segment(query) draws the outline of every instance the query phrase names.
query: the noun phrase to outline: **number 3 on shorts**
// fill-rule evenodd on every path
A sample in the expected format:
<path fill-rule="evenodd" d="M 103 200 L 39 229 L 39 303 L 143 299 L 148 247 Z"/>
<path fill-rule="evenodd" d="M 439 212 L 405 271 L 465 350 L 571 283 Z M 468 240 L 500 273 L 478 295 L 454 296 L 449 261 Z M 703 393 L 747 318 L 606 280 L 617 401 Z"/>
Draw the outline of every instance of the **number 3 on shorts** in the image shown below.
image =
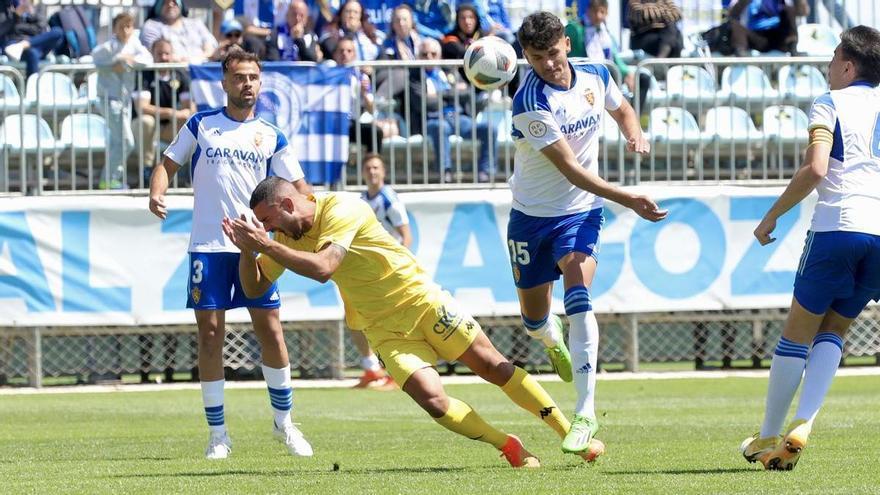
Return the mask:
<path fill-rule="evenodd" d="M 199 284 L 202 280 L 202 276 L 203 264 L 202 260 L 194 260 L 193 263 L 192 284 Z"/>
<path fill-rule="evenodd" d="M 521 265 L 528 265 L 530 262 L 530 257 L 528 249 L 528 242 L 513 241 L 512 239 L 507 242 L 510 250 L 510 259 Z"/>

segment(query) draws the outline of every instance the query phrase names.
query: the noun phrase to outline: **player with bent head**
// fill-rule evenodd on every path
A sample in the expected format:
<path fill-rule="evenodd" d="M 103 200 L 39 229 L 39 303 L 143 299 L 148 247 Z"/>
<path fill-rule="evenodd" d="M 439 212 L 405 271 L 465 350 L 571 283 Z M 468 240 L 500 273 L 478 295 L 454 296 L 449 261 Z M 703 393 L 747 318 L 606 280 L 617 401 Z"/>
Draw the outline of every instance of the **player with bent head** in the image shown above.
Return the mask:
<path fill-rule="evenodd" d="M 763 246 L 774 241 L 771 235 L 779 218 L 817 189 L 818 199 L 795 280 L 790 311 L 772 359 L 764 420 L 759 433 L 745 440 L 741 446 L 742 453 L 749 462 L 760 461 L 767 470 L 789 470 L 794 468 L 806 444 L 814 422 L 840 363 L 844 338 L 850 325 L 870 300 L 880 298 L 880 172 L 880 31 L 866 26 L 858 26 L 843 32 L 828 69 L 830 91 L 816 99 L 810 111 L 809 142 L 803 164 L 753 233 Z M 800 385 L 801 391 L 797 410 L 783 437 L 780 433 L 795 393 Z"/>
<path fill-rule="evenodd" d="M 357 198 L 334 194 L 317 197 L 302 195 L 287 181 L 271 177 L 264 180 L 254 191 L 250 204 L 260 225 L 244 217 L 223 219 L 223 231 L 241 249 L 240 267 L 242 286 L 251 298 L 265 293 L 286 269 L 321 282 L 334 280 L 344 301 L 346 322 L 350 328 L 362 331 L 402 389 L 440 425 L 465 437 L 487 443 L 500 450 L 513 467 L 538 467 L 539 460 L 526 450 L 519 439 L 488 424 L 469 405 L 446 394 L 435 366 L 438 358 L 460 361 L 485 380 L 500 387 L 514 403 L 538 417 L 562 437 L 570 428 L 569 422 L 540 384 L 522 369 L 513 365 L 498 352 L 473 318 L 461 311 L 452 296 L 433 283 L 411 253 L 384 229 L 367 203 Z M 589 461 L 594 459 L 585 452 L 581 457 Z M 266 232 L 275 231 L 274 241 Z"/>
<path fill-rule="evenodd" d="M 165 152 L 164 162 L 152 174 L 149 210 L 164 221 L 167 215 L 165 196 L 170 178 L 185 164 L 190 164 L 194 199 L 190 245 L 190 264 L 187 307 L 194 309 L 198 330 L 198 362 L 204 408 L 210 432 L 206 455 L 210 459 L 226 459 L 232 450 L 225 423 L 223 356 L 226 309 L 247 307 L 262 350 L 262 371 L 268 387 L 274 418 L 273 435 L 285 444 L 292 455 L 312 456 L 312 448 L 291 421 L 292 393 L 288 355 L 279 318 L 280 297 L 275 286 L 257 298 L 246 297 L 238 277 L 239 249 L 225 238 L 220 225 L 224 216 L 248 213 L 250 196 L 259 181 L 268 176 L 278 176 L 294 183 L 290 186 L 306 192 L 311 190 L 282 130 L 255 116 L 255 107 L 261 86 L 261 68 L 257 56 L 240 50 L 231 50 L 223 62 L 223 86 L 228 102 L 226 107 L 200 112 L 191 117 Z"/>
<path fill-rule="evenodd" d="M 660 221 L 667 215 L 650 198 L 625 191 L 608 183 L 598 176 L 598 144 L 605 110 L 616 121 L 627 141 L 626 150 L 644 154 L 650 151 L 636 115 L 603 65 L 589 64 L 574 66 L 567 60 L 571 44 L 558 17 L 548 12 L 537 12 L 526 17 L 518 33 L 523 52 L 532 69 L 520 85 L 513 99 L 514 174 L 510 181 L 513 199 L 508 230 L 508 242 L 514 279 L 518 292 L 523 322 L 529 335 L 543 343 L 554 367 L 563 380 L 575 382 L 577 400 L 572 428 L 562 443 L 562 451 L 569 453 L 598 452 L 601 443 L 592 440 L 599 426 L 595 416 L 594 399 L 598 346 L 598 327 L 591 303 L 589 290 L 596 270 L 599 247 L 599 233 L 603 220 L 603 200 L 608 199 L 625 206 L 649 221 Z M 569 341 L 570 355 L 565 346 L 561 319 L 550 313 L 552 286 L 561 273 L 565 290 L 564 303 L 570 326 Z"/>

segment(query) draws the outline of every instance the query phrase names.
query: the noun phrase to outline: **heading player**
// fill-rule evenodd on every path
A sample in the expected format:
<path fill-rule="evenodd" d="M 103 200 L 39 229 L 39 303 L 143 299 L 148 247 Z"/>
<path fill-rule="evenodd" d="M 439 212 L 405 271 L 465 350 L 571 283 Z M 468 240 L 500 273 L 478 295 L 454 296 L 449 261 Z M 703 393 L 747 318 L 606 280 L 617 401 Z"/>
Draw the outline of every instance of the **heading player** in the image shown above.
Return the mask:
<path fill-rule="evenodd" d="M 223 347 L 225 334 L 225 310 L 247 306 L 262 351 L 262 371 L 267 384 L 274 417 L 273 435 L 286 445 L 291 454 L 310 456 L 313 449 L 291 421 L 292 393 L 288 355 L 279 318 L 280 298 L 275 285 L 259 298 L 248 298 L 242 291 L 238 273 L 239 249 L 223 235 L 220 223 L 225 216 L 249 213 L 248 200 L 258 182 L 268 176 L 277 176 L 292 182 L 299 191 L 310 192 L 299 163 L 280 129 L 255 116 L 254 109 L 261 86 L 261 68 L 257 56 L 240 50 L 230 50 L 222 65 L 223 75 L 222 85 L 227 97 L 227 107 L 200 112 L 191 117 L 165 152 L 164 162 L 152 174 L 149 210 L 164 221 L 168 213 L 165 198 L 170 178 L 186 163 L 191 167 L 194 202 L 189 250 L 190 258 L 187 307 L 194 309 L 199 334 L 198 363 L 205 413 L 210 432 L 206 455 L 210 459 L 226 459 L 232 450 L 225 422 L 224 401 Z"/>
<path fill-rule="evenodd" d="M 816 99 L 810 111 L 809 143 L 803 165 L 754 231 L 762 246 L 774 241 L 771 235 L 779 218 L 816 189 L 818 199 L 796 276 L 790 311 L 772 359 L 764 420 L 759 433 L 745 440 L 741 446 L 744 457 L 750 462 L 760 461 L 766 469 L 789 470 L 794 468 L 806 444 L 814 422 L 836 372 L 842 355 L 843 341 L 849 327 L 869 301 L 880 298 L 880 174 L 880 31 L 866 26 L 858 26 L 843 32 L 828 69 L 830 91 Z M 798 386 L 801 391 L 797 410 L 783 437 L 779 434 Z"/>
<path fill-rule="evenodd" d="M 240 266 L 242 286 L 252 298 L 263 294 L 286 268 L 322 283 L 332 279 L 336 283 L 344 302 L 346 321 L 350 328 L 363 331 L 384 362 L 388 371 L 406 393 L 440 425 L 465 437 L 487 443 L 499 449 L 513 467 L 538 467 L 540 461 L 526 450 L 519 439 L 488 424 L 469 405 L 446 394 L 435 366 L 438 358 L 461 361 L 483 379 L 500 387 L 514 403 L 538 417 L 562 437 L 571 425 L 551 398 L 535 379 L 505 359 L 494 347 L 473 318 L 461 311 L 453 298 L 431 281 L 409 250 L 393 239 L 382 227 L 367 204 L 359 199 L 333 194 L 318 197 L 301 195 L 289 182 L 270 177 L 262 182 L 254 192 L 250 203 L 261 226 L 243 218 L 224 219 L 223 230 L 242 251 Z M 580 454 L 587 461 L 592 461 L 604 446 L 597 444 L 594 451 Z M 270 239 L 266 231 L 275 231 L 275 239 Z"/>
<path fill-rule="evenodd" d="M 525 77 L 513 99 L 514 174 L 510 180 L 513 199 L 508 230 L 508 242 L 514 280 L 518 290 L 523 323 L 530 336 L 543 342 L 552 364 L 563 381 L 575 381 L 577 400 L 572 428 L 562 443 L 562 450 L 571 454 L 590 450 L 598 425 L 595 415 L 594 399 L 598 346 L 598 327 L 592 308 L 589 290 L 596 270 L 604 199 L 609 199 L 631 209 L 640 216 L 651 221 L 660 221 L 667 216 L 650 198 L 623 190 L 608 183 L 597 175 L 598 144 L 603 115 L 606 110 L 618 124 L 627 142 L 627 151 L 648 153 L 651 148 L 642 133 L 638 118 L 603 65 L 589 64 L 574 66 L 567 60 L 571 44 L 558 17 L 548 12 L 537 12 L 526 17 L 518 33 L 523 52 L 532 69 Z M 552 286 L 561 273 L 565 290 L 564 303 L 570 326 L 569 340 L 570 356 L 563 340 L 562 320 L 550 313 Z"/>

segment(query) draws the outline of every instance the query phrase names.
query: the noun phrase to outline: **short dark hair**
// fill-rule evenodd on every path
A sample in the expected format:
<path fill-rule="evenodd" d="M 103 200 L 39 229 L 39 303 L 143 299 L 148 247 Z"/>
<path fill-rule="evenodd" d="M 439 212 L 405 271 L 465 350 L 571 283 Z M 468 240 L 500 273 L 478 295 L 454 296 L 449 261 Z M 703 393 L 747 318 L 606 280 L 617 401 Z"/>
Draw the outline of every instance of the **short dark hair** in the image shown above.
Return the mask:
<path fill-rule="evenodd" d="M 380 161 L 382 164 L 384 168 L 385 165 L 384 160 L 381 154 L 373 152 L 371 152 L 364 155 L 362 161 L 362 166 L 368 162 L 368 161 L 376 159 Z"/>
<path fill-rule="evenodd" d="M 150 46 L 150 51 L 151 53 L 155 51 L 156 47 L 163 43 L 167 44 L 173 48 L 173 45 L 169 39 L 164 37 L 161 37 L 154 40 Z"/>
<path fill-rule="evenodd" d="M 558 42 L 565 34 L 565 29 L 560 19 L 554 14 L 544 11 L 529 14 L 523 21 L 517 35 L 519 42 L 523 49 L 530 48 L 540 50 L 547 50 Z"/>
<path fill-rule="evenodd" d="M 874 86 L 880 85 L 880 31 L 864 25 L 860 25 L 844 31 L 841 35 L 840 48 L 844 59 L 853 62 L 857 69 L 859 79 L 864 80 Z"/>
<path fill-rule="evenodd" d="M 222 62 L 222 71 L 224 75 L 228 72 L 231 65 L 241 62 L 255 62 L 262 71 L 262 68 L 260 59 L 255 53 L 249 52 L 237 46 L 231 46 Z"/>
<path fill-rule="evenodd" d="M 590 0 L 589 7 L 589 9 L 601 8 L 603 7 L 607 9 L 608 9 L 608 0 Z"/>
<path fill-rule="evenodd" d="M 134 26 L 134 18 L 131 13 L 126 12 L 122 12 L 113 18 L 111 27 L 114 29 L 121 23 L 123 23 Z"/>
<path fill-rule="evenodd" d="M 277 176 L 270 176 L 260 182 L 254 190 L 251 196 L 249 204 L 250 208 L 254 208 L 263 201 L 272 200 L 276 198 L 278 194 L 278 188 L 285 184 L 292 185 L 289 181 Z"/>

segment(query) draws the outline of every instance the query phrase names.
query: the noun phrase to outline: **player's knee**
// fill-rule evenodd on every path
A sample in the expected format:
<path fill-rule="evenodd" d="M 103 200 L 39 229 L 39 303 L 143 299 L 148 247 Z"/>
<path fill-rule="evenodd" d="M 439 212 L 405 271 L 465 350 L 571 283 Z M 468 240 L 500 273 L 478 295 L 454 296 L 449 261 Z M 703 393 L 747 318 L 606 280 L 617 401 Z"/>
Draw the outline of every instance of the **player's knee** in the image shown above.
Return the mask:
<path fill-rule="evenodd" d="M 434 395 L 429 397 L 425 397 L 419 404 L 431 417 L 436 418 L 444 417 L 449 408 L 449 401 L 446 395 L 440 394 L 442 395 Z"/>

